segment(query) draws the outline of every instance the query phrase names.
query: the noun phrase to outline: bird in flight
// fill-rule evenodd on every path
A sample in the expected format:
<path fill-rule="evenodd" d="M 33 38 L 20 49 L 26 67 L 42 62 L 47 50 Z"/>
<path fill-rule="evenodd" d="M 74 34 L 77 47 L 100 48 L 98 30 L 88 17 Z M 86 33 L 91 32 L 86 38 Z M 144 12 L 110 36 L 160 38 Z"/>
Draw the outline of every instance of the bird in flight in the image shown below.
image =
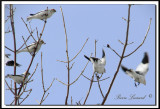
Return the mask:
<path fill-rule="evenodd" d="M 101 59 L 94 57 L 86 57 L 88 56 L 84 55 L 85 58 L 92 62 L 94 72 L 96 72 L 100 74 L 104 74 L 102 73 L 106 72 L 105 66 L 106 64 L 106 59 L 104 50 L 102 48 L 102 58 Z"/>
<path fill-rule="evenodd" d="M 34 19 L 38 19 L 43 20 L 46 22 L 46 20 L 52 16 L 56 11 L 55 9 L 45 9 L 47 10 L 43 10 L 39 12 L 38 12 L 35 14 L 31 14 L 29 15 L 31 16 L 27 17 L 27 21 Z"/>
<path fill-rule="evenodd" d="M 5 64 L 5 66 L 14 66 L 14 61 L 9 58 L 10 54 L 5 54 L 4 60 Z M 19 66 L 17 67 L 22 66 L 20 64 L 16 63 L 16 66 Z"/>
<path fill-rule="evenodd" d="M 121 66 L 122 70 L 128 75 L 132 78 L 133 78 L 135 82 L 135 86 L 137 87 L 136 81 L 137 83 L 138 81 L 138 85 L 141 83 L 145 85 L 146 85 L 145 75 L 146 75 L 149 69 L 149 57 L 147 51 L 146 53 L 145 51 L 144 56 L 141 63 L 137 66 L 136 70 L 130 69 L 127 68 L 122 65 Z"/>

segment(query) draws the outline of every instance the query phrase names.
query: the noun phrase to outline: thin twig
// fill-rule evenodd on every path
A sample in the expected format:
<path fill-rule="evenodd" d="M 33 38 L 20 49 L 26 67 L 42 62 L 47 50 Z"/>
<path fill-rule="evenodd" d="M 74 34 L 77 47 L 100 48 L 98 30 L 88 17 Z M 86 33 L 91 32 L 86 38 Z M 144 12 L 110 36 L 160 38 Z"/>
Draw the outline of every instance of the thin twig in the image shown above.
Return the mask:
<path fill-rule="evenodd" d="M 4 47 L 6 48 L 12 52 L 14 52 L 14 51 L 6 46 Z"/>
<path fill-rule="evenodd" d="M 15 94 L 12 89 L 8 84 L 6 80 L 5 81 L 5 82 L 9 89 L 13 94 L 14 96 Z"/>
<path fill-rule="evenodd" d="M 95 72 L 93 72 L 92 77 L 90 84 L 89 90 L 83 104 L 84 106 L 86 102 L 90 93 L 91 89 L 93 83 L 94 77 Z"/>
<path fill-rule="evenodd" d="M 87 80 L 91 81 L 91 79 L 90 79 L 86 76 L 82 74 L 82 76 L 86 78 Z M 105 78 L 101 80 L 98 81 L 103 81 L 111 77 L 106 77 L 108 78 Z M 92 81 L 95 82 L 99 82 L 97 81 Z"/>
<path fill-rule="evenodd" d="M 30 31 L 28 27 L 27 22 L 26 24 L 24 20 L 21 16 L 21 18 L 27 28 L 28 31 L 34 40 L 36 43 L 36 41 L 32 34 L 33 32 Z"/>
<path fill-rule="evenodd" d="M 117 54 L 117 57 L 118 55 L 121 59 L 121 57 L 115 50 L 111 48 L 109 44 L 107 44 L 107 47 L 111 49 L 111 50 Z M 106 47 L 106 46 L 105 45 L 105 47 Z"/>
<path fill-rule="evenodd" d="M 44 102 L 47 97 L 48 97 L 49 93 L 47 94 L 45 98 L 44 97 L 46 93 L 51 87 L 55 79 L 54 78 L 50 85 L 47 89 L 46 91 L 45 89 L 43 77 L 43 72 L 42 59 L 42 51 L 41 54 L 41 74 L 42 80 L 43 94 L 41 100 L 39 104 L 41 105 L 43 102 L 43 100 Z"/>
<path fill-rule="evenodd" d="M 98 87 L 99 87 L 102 97 L 104 98 L 104 97 L 100 84 L 99 79 L 97 75 L 96 73 L 96 75 L 98 83 Z"/>
<path fill-rule="evenodd" d="M 94 76 L 95 72 L 93 72 L 92 78 L 90 82 L 90 85 L 89 90 L 83 104 L 84 106 L 86 102 L 90 93 L 92 86 L 94 78 Z M 95 58 L 96 56 L 96 45 L 97 41 L 95 39 Z"/>
<path fill-rule="evenodd" d="M 28 94 L 27 95 L 19 104 L 22 104 L 29 96 L 32 91 L 32 89 L 30 89 Z"/>
<path fill-rule="evenodd" d="M 23 46 L 18 47 L 20 48 L 16 50 L 19 51 L 25 44 L 24 42 L 22 45 Z M 26 40 L 26 42 L 25 40 L 26 44 L 29 39 L 31 35 L 29 35 Z"/>
<path fill-rule="evenodd" d="M 24 44 L 25 44 L 27 49 L 30 54 L 32 53 L 29 51 L 29 50 L 25 40 L 23 36 L 22 37 L 23 41 L 24 39 Z"/>
<path fill-rule="evenodd" d="M 83 73 L 85 70 L 89 62 L 90 61 L 88 61 L 84 68 L 77 78 L 71 83 L 69 84 L 65 84 L 65 83 L 61 81 L 56 78 L 56 80 L 64 85 L 67 85 L 65 86 L 70 85 L 71 85 L 75 83 L 80 77 L 82 74 L 83 76 Z M 92 57 L 92 54 L 91 55 Z"/>
<path fill-rule="evenodd" d="M 69 59 L 69 62 L 73 61 L 80 53 L 83 49 L 89 38 L 87 38 L 81 49 L 79 51 L 70 61 Z M 57 60 L 57 61 L 65 63 L 67 63 L 67 61 L 63 61 Z"/>
<path fill-rule="evenodd" d="M 129 56 L 138 50 L 144 43 L 146 39 L 149 32 L 152 19 L 153 18 L 150 18 L 150 22 L 145 36 L 143 41 L 142 42 L 134 51 L 129 54 L 123 57 L 125 58 Z"/>

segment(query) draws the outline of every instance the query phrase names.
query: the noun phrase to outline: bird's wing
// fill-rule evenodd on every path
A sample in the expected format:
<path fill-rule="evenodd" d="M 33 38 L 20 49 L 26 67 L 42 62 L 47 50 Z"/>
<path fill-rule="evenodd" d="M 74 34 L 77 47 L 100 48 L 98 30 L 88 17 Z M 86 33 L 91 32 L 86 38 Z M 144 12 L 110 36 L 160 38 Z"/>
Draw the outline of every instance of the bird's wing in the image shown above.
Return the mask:
<path fill-rule="evenodd" d="M 90 58 L 85 55 L 83 56 L 90 61 L 91 61 Z"/>
<path fill-rule="evenodd" d="M 90 58 L 95 62 L 99 62 L 101 60 L 99 58 L 91 57 Z"/>
<path fill-rule="evenodd" d="M 9 56 L 12 54 L 5 54 L 5 56 L 9 58 Z"/>
<path fill-rule="evenodd" d="M 29 14 L 32 16 L 39 14 L 45 13 L 48 12 L 49 9 L 47 10 L 48 9 L 44 10 L 38 12 L 34 14 Z"/>
<path fill-rule="evenodd" d="M 105 53 L 103 48 L 102 50 L 102 58 L 106 57 L 105 56 Z"/>
<path fill-rule="evenodd" d="M 22 49 L 23 51 L 23 49 L 27 49 L 28 46 L 28 48 L 34 45 L 36 45 L 37 42 L 33 42 L 33 43 Z"/>
<path fill-rule="evenodd" d="M 122 70 L 126 73 L 125 74 L 129 75 L 131 78 L 134 78 L 134 72 L 130 71 L 132 70 L 125 67 L 122 65 L 121 66 Z"/>
<path fill-rule="evenodd" d="M 145 64 L 141 63 L 137 66 L 136 71 L 137 72 L 138 72 L 142 75 L 146 75 L 149 69 L 149 64 Z"/>
<path fill-rule="evenodd" d="M 136 71 L 140 73 L 141 75 L 145 75 L 148 71 L 149 67 L 149 58 L 147 52 L 146 53 L 145 51 L 144 56 L 141 63 L 137 66 Z"/>
<path fill-rule="evenodd" d="M 101 60 L 101 64 L 104 65 L 106 65 L 106 59 L 104 50 L 102 48 L 102 58 L 99 60 Z"/>
<path fill-rule="evenodd" d="M 5 55 L 4 59 L 5 63 L 5 64 L 9 61 L 13 61 Z"/>

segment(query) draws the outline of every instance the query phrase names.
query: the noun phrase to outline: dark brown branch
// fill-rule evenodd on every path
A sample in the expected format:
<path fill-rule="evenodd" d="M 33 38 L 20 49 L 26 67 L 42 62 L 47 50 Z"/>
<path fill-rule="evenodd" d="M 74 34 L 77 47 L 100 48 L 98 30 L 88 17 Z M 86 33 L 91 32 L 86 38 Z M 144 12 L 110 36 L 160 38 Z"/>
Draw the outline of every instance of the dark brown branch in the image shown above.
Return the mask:
<path fill-rule="evenodd" d="M 16 75 L 16 42 L 15 29 L 14 24 L 13 11 L 13 6 L 14 5 L 10 4 L 10 18 L 12 31 L 13 35 L 14 47 L 14 75 Z M 17 87 L 15 82 L 14 82 L 15 96 L 15 105 L 17 105 L 17 96 L 16 98 L 17 94 Z"/>
<path fill-rule="evenodd" d="M 105 101 L 106 101 L 110 92 L 115 79 L 119 71 L 121 63 L 122 63 L 123 58 L 128 42 L 129 29 L 130 17 L 130 10 L 131 6 L 129 3 L 128 14 L 127 27 L 126 38 L 125 43 L 121 57 L 121 58 L 118 65 L 116 72 L 112 80 L 107 93 L 106 94 L 101 104 L 102 105 L 104 105 Z"/>
<path fill-rule="evenodd" d="M 14 52 L 14 51 L 6 46 L 4 47 L 7 48 L 9 51 Z"/>
<path fill-rule="evenodd" d="M 42 31 L 40 35 L 40 37 L 35 48 L 34 55 L 33 53 L 32 58 L 29 65 L 24 77 L 23 82 L 23 83 L 20 87 L 19 92 L 18 90 L 18 95 L 19 95 L 23 86 L 24 82 L 24 81 L 29 70 L 33 62 L 35 55 L 36 50 L 40 40 L 41 40 L 41 38 L 43 34 L 46 23 L 45 21 L 44 24 Z"/>

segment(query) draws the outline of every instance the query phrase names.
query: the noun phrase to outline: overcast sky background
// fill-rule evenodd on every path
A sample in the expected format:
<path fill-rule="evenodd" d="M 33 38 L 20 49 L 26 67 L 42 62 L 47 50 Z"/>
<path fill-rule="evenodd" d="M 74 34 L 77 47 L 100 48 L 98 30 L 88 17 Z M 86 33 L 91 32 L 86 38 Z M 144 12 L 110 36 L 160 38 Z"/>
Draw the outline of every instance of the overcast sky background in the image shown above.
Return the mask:
<path fill-rule="evenodd" d="M 122 19 L 122 17 L 127 19 L 128 13 L 128 5 L 108 5 L 104 4 L 80 5 L 71 4 L 71 5 L 60 4 L 54 5 L 55 4 L 38 5 L 21 4 L 12 6 L 17 8 L 14 14 L 15 29 L 17 48 L 19 48 L 23 43 L 22 35 L 26 40 L 29 35 L 29 33 L 25 25 L 21 19 L 21 16 L 26 21 L 27 17 L 31 14 L 37 13 L 39 11 L 44 10 L 48 7 L 49 9 L 54 8 L 57 12 L 52 17 L 48 19 L 42 38 L 46 44 L 42 46 L 35 58 L 29 71 L 32 74 L 38 62 L 39 64 L 36 72 L 32 78 L 34 81 L 28 84 L 27 90 L 28 89 L 32 88 L 32 92 L 28 98 L 23 103 L 23 105 L 38 105 L 37 101 L 40 101 L 43 94 L 43 90 L 41 80 L 41 52 L 43 52 L 43 65 L 45 86 L 47 89 L 54 78 L 57 78 L 67 84 L 67 73 L 66 64 L 56 61 L 59 60 L 67 61 L 66 55 L 65 35 L 60 7 L 61 5 L 63 10 L 68 38 L 69 58 L 72 59 L 76 55 L 88 37 L 89 39 L 81 53 L 78 56 L 71 64 L 75 61 L 75 63 L 70 73 L 70 82 L 73 82 L 79 75 L 85 66 L 87 62 L 83 55 L 91 56 L 89 55 L 94 52 L 94 41 L 98 39 L 97 46 L 97 57 L 101 58 L 102 54 L 102 47 L 106 54 L 106 72 L 102 78 L 111 77 L 108 79 L 100 82 L 103 93 L 105 96 L 116 70 L 120 59 L 114 52 L 104 46 L 108 44 L 120 54 L 122 53 L 123 45 L 118 42 L 118 40 L 125 41 L 127 22 Z M 155 104 L 155 5 L 135 5 L 131 7 L 129 38 L 128 42 L 135 42 L 127 47 L 125 54 L 126 55 L 136 49 L 143 40 L 149 24 L 150 18 L 152 18 L 151 27 L 146 40 L 142 47 L 129 57 L 124 59 L 122 63 L 125 66 L 129 68 L 136 69 L 137 66 L 141 61 L 144 55 L 144 52 L 148 52 L 150 64 L 149 65 L 149 70 L 146 76 L 146 86 L 141 84 L 137 87 L 135 87 L 133 79 L 128 76 L 120 69 L 107 100 L 104 105 L 151 105 Z M 67 92 L 67 87 L 55 80 L 52 86 L 48 92 L 50 93 L 46 100 L 43 103 L 43 105 L 64 105 Z M 70 86 L 70 90 L 68 104 L 71 104 L 71 95 L 73 100 L 73 104 L 81 100 L 82 104 L 84 101 L 90 85 L 90 81 L 81 76 L 77 82 Z M 97 83 L 93 83 L 91 91 L 86 104 L 91 105 L 101 104 L 103 99 L 100 93 Z M 29 64 L 32 56 L 28 53 L 19 53 L 17 56 L 17 62 L 23 66 L 17 68 L 17 74 L 20 74 L 27 70 Z M 40 34 L 43 27 L 44 22 L 40 20 L 35 19 L 31 21 L 32 30 L 35 29 L 33 36 L 37 39 L 36 35 L 36 26 Z M 12 32 L 5 35 L 5 46 L 14 49 Z M 13 95 L 9 90 L 5 90 L 5 100 L 5 104 L 10 104 L 13 100 Z M 127 99 L 125 100 L 117 99 L 118 95 L 129 98 L 134 94 L 139 97 L 147 97 L 143 100 L 131 100 Z M 89 78 L 91 78 L 93 71 L 91 62 L 89 63 L 83 74 Z M 5 75 L 9 74 L 13 74 L 14 67 L 5 66 Z M 14 54 L 5 48 L 5 53 L 11 54 L 10 58 L 14 60 Z M 5 20 L 9 14 L 9 10 L 5 7 Z M 11 25 L 9 20 L 5 25 L 5 31 Z M 31 37 L 27 43 L 28 45 L 34 41 Z M 10 85 L 10 78 L 5 79 Z M 153 95 L 150 99 L 149 95 Z M 5 83 L 5 89 L 7 88 Z"/>

